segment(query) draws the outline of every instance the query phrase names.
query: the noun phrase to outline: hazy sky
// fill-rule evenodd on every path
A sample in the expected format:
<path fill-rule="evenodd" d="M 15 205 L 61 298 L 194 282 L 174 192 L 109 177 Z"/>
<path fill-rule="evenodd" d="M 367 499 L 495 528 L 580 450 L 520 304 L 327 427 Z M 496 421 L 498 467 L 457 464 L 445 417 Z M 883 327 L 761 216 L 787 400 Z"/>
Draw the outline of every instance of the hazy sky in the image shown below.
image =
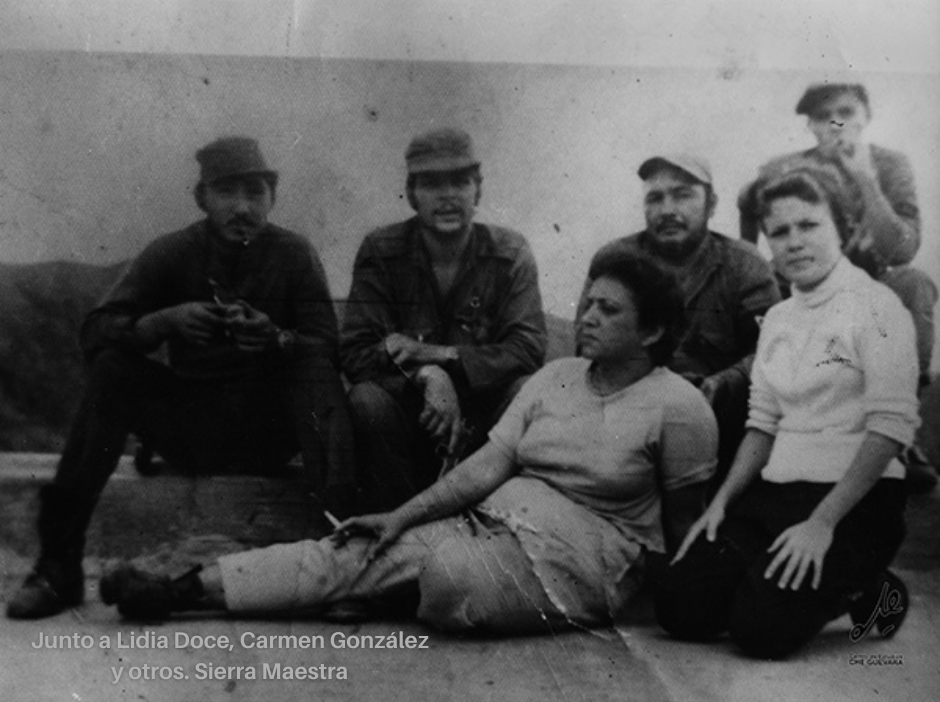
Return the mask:
<path fill-rule="evenodd" d="M 925 242 L 916 262 L 940 281 L 940 54 L 935 37 L 940 24 L 940 2 L 843 0 L 786 3 L 647 0 L 500 2 L 493 0 L 381 0 L 173 2 L 41 0 L 29 3 L 0 2 L 0 260 L 20 263 L 57 258 L 102 262 L 130 257 L 157 234 L 182 226 L 200 215 L 189 193 L 196 176 L 193 151 L 219 134 L 255 135 L 283 177 L 273 220 L 310 236 L 326 264 L 334 294 L 346 295 L 355 248 L 370 228 L 411 214 L 403 198 L 403 151 L 411 135 L 433 125 L 460 124 L 475 136 L 485 176 L 481 219 L 512 226 L 527 235 L 536 253 L 547 309 L 568 317 L 591 255 L 604 241 L 642 227 L 637 164 L 656 151 L 690 149 L 711 159 L 720 200 L 714 227 L 736 236 L 735 193 L 768 157 L 813 144 L 794 106 L 807 82 L 845 78 L 866 82 L 873 98 L 872 141 L 907 152 L 914 164 L 923 212 Z"/>

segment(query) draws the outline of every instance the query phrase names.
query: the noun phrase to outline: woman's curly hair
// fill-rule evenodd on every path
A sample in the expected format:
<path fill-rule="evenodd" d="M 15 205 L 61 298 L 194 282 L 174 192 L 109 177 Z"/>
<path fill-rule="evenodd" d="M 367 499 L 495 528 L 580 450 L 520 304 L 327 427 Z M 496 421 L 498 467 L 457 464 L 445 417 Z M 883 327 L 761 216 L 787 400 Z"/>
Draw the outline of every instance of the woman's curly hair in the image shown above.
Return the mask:
<path fill-rule="evenodd" d="M 669 365 L 685 333 L 686 318 L 683 300 L 679 283 L 675 276 L 661 267 L 650 257 L 642 253 L 623 252 L 606 257 L 593 263 L 589 271 L 589 279 L 593 281 L 605 276 L 617 281 L 630 291 L 637 309 L 638 322 L 642 330 L 663 329 L 662 336 L 647 348 L 653 363 L 658 366 Z"/>

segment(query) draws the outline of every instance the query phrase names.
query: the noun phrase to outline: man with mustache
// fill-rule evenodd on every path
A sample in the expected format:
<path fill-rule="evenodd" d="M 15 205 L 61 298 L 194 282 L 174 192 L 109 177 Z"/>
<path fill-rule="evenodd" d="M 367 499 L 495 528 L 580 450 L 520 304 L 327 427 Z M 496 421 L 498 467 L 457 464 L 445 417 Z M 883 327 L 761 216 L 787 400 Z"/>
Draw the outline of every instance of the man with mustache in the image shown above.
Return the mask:
<path fill-rule="evenodd" d="M 921 244 L 921 222 L 913 170 L 909 159 L 903 153 L 867 142 L 865 133 L 872 116 L 869 95 L 864 85 L 855 83 L 821 83 L 810 85 L 797 103 L 796 114 L 806 116 L 808 129 L 816 140 L 816 147 L 778 157 L 761 166 L 760 177 L 767 177 L 807 164 L 810 168 L 820 163 L 835 167 L 845 180 L 849 220 L 852 232 L 843 252 L 850 261 L 893 290 L 914 320 L 920 371 L 920 387 L 924 389 L 931 379 L 930 368 L 935 337 L 934 311 L 938 298 L 937 284 L 925 273 L 911 264 Z M 939 476 L 917 444 L 904 451 L 903 460 L 907 467 L 908 489 L 913 492 L 927 492 L 937 484 Z M 753 182 L 743 189 L 738 200 L 742 238 L 756 242 L 759 233 Z"/>
<path fill-rule="evenodd" d="M 682 153 L 655 156 L 644 161 L 637 172 L 643 183 L 646 230 L 608 243 L 595 254 L 592 269 L 599 261 L 636 251 L 644 252 L 674 274 L 682 290 L 687 320 L 687 330 L 670 367 L 697 385 L 711 402 L 719 423 L 719 474 L 728 467 L 743 433 L 746 418 L 750 363 L 756 346 L 760 318 L 780 297 L 769 266 L 753 245 L 735 240 L 710 230 L 708 224 L 717 203 L 709 163 L 694 155 Z"/>
<path fill-rule="evenodd" d="M 267 166 L 256 140 L 229 136 L 215 141 L 195 153 L 202 174 L 193 194 L 207 218 L 154 240 L 131 264 L 101 304 L 87 316 L 81 330 L 81 345 L 91 368 L 87 387 L 52 483 L 41 487 L 39 519 L 40 555 L 34 569 L 6 608 L 10 618 L 41 618 L 80 604 L 84 597 L 83 555 L 85 532 L 98 499 L 132 432 L 166 459 L 199 474 L 227 470 L 262 472 L 278 468 L 300 450 L 309 487 L 332 510 L 347 513 L 354 463 L 351 454 L 351 426 L 338 370 L 337 322 L 323 269 L 308 239 L 267 222 L 276 198 L 278 174 Z M 148 357 L 165 343 L 166 365 Z"/>
<path fill-rule="evenodd" d="M 349 396 L 369 511 L 393 509 L 432 483 L 443 467 L 482 444 L 492 425 L 526 378 L 543 364 L 547 341 L 535 260 L 525 238 L 512 230 L 473 221 L 480 198 L 482 177 L 470 136 L 459 129 L 442 128 L 416 136 L 406 149 L 407 199 L 416 214 L 412 219 L 376 230 L 366 237 L 356 258 L 340 346 L 343 369 L 353 385 Z"/>

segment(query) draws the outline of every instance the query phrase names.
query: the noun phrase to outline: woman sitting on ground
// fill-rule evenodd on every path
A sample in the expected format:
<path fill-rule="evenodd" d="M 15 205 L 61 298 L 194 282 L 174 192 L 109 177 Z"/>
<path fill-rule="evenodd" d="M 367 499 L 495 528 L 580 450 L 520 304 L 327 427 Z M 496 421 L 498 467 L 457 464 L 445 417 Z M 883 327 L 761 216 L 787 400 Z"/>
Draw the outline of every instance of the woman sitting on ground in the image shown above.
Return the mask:
<path fill-rule="evenodd" d="M 178 610 L 211 609 L 256 613 L 308 610 L 417 592 L 420 596 L 419 619 L 439 629 L 507 634 L 537 632 L 565 626 L 598 627 L 617 618 L 639 586 L 647 551 L 662 552 L 668 540 L 674 548 L 705 507 L 705 482 L 715 470 L 716 424 L 707 402 L 693 386 L 665 368 L 681 332 L 682 306 L 674 279 L 646 259 L 633 257 L 612 261 L 593 272 L 587 307 L 576 326 L 584 358 L 565 358 L 547 365 L 529 380 L 489 436 L 487 444 L 423 492 L 392 512 L 350 518 L 328 539 L 281 545 L 221 557 L 215 565 L 172 581 L 125 566 L 106 576 L 101 583 L 102 598 L 129 618 L 156 619 Z"/>
<path fill-rule="evenodd" d="M 702 640 L 726 631 L 747 655 L 775 659 L 789 656 L 812 639 L 831 620 L 849 611 L 855 624 L 850 636 L 856 641 L 873 627 L 884 637 L 896 633 L 909 602 L 904 584 L 887 569 L 904 538 L 905 470 L 896 457 L 913 439 L 918 420 L 916 395 L 918 367 L 911 317 L 891 291 L 851 264 L 841 252 L 846 231 L 839 173 L 830 169 L 801 167 L 759 185 L 758 195 L 761 220 L 777 269 L 793 284 L 793 297 L 770 309 L 763 323 L 753 370 L 748 430 L 729 473 L 705 513 L 691 529 L 656 591 L 656 616 L 664 628 L 676 637 Z"/>

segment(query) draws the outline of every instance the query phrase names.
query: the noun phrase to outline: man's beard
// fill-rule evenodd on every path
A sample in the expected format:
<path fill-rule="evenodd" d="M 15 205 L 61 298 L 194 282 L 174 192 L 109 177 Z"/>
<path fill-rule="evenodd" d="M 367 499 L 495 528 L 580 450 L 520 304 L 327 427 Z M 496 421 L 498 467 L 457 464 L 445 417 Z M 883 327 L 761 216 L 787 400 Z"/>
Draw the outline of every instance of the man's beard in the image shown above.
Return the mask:
<path fill-rule="evenodd" d="M 707 235 L 707 227 L 698 230 L 689 232 L 688 236 L 679 241 L 662 241 L 652 232 L 648 237 L 650 249 L 656 254 L 673 263 L 682 263 L 696 252 Z"/>

